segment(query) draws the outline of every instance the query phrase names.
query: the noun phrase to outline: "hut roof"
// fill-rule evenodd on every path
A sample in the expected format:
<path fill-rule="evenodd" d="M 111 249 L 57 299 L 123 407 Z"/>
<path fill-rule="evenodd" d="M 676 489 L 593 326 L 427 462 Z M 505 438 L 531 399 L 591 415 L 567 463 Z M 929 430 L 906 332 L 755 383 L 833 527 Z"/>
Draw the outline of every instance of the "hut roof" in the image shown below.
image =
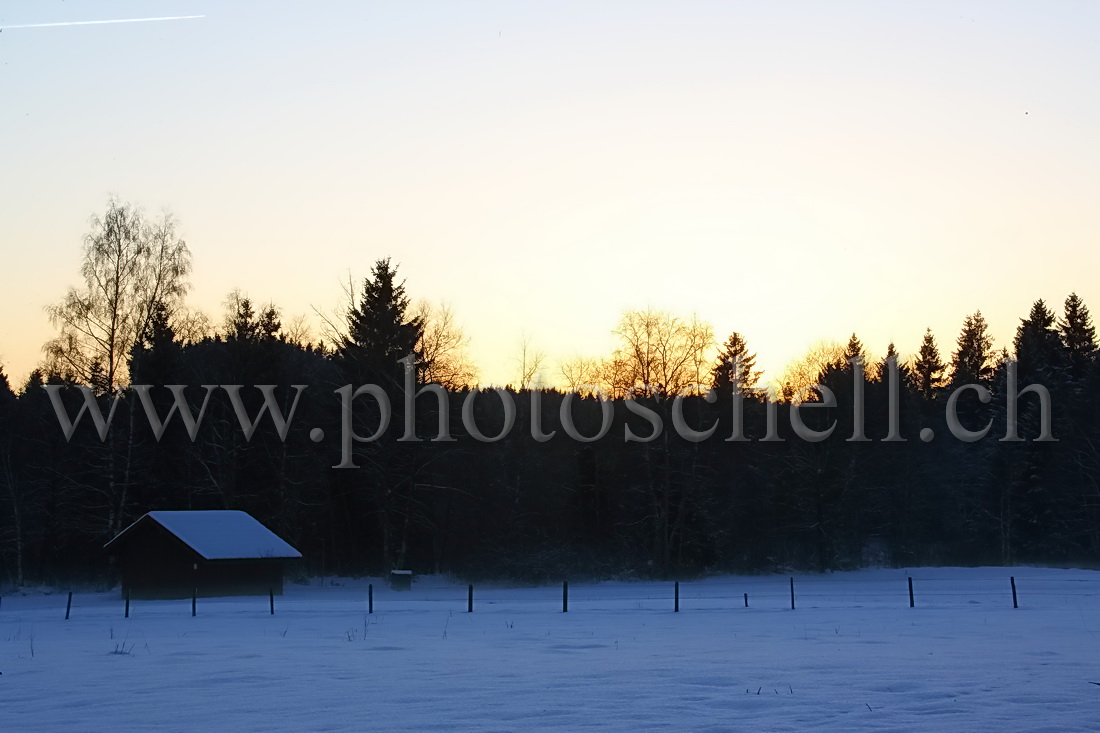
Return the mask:
<path fill-rule="evenodd" d="M 131 530 L 143 523 L 154 522 L 169 532 L 206 560 L 226 560 L 262 558 L 279 559 L 300 558 L 302 554 L 246 512 L 235 510 L 196 510 L 192 511 L 152 511 L 142 516 L 104 546 L 110 552 L 120 550 Z"/>

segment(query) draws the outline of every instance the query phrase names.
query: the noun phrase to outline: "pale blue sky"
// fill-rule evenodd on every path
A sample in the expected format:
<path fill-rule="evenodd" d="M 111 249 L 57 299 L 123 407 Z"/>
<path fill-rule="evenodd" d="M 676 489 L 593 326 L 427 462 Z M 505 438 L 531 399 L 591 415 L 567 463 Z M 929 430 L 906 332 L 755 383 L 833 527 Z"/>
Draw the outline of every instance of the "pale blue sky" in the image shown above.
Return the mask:
<path fill-rule="evenodd" d="M 948 354 L 964 315 L 981 307 L 1002 346 L 1036 297 L 1057 306 L 1072 289 L 1100 309 L 1100 205 L 1100 3 L 1070 3 L 290 3 L 88 2 L 0 2 L 0 25 L 204 13 L 204 19 L 154 23 L 4 30 L 0 39 L 0 360 L 15 382 L 26 376 L 51 330 L 42 309 L 77 281 L 81 237 L 111 192 L 155 212 L 167 206 L 179 216 L 195 258 L 193 303 L 220 317 L 221 302 L 232 287 L 281 306 L 287 316 L 335 307 L 347 271 L 362 277 L 377 257 L 393 256 L 414 296 L 449 300 L 464 324 L 485 380 L 503 382 L 514 376 L 512 357 L 523 330 L 551 355 L 606 354 L 621 310 L 649 306 L 697 314 L 713 323 L 719 337 L 740 329 L 773 374 L 815 340 L 858 334 L 878 354 L 892 338 L 909 353 L 930 325 Z"/>

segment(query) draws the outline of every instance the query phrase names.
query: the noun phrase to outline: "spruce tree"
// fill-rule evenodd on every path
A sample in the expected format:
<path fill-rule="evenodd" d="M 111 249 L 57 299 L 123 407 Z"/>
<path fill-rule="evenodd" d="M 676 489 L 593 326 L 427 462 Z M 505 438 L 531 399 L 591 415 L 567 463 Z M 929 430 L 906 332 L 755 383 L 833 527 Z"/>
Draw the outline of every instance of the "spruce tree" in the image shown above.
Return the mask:
<path fill-rule="evenodd" d="M 1071 293 L 1066 299 L 1064 305 L 1064 317 L 1057 324 L 1063 347 L 1067 355 L 1073 378 L 1078 380 L 1085 375 L 1087 365 L 1097 351 L 1096 334 L 1088 308 L 1076 293 Z"/>
<path fill-rule="evenodd" d="M 993 374 L 992 355 L 993 340 L 988 331 L 988 324 L 979 310 L 965 318 L 963 326 L 957 341 L 957 349 L 952 358 L 952 382 L 957 385 L 968 384 L 989 384 Z"/>
<path fill-rule="evenodd" d="M 250 298 L 242 297 L 235 291 L 230 295 L 229 310 L 226 323 L 226 338 L 230 341 L 250 342 L 257 340 L 259 333 L 255 311 Z"/>
<path fill-rule="evenodd" d="M 1020 380 L 1048 380 L 1054 378 L 1062 367 L 1064 354 L 1060 337 L 1055 328 L 1055 315 L 1040 298 L 1033 305 L 1026 319 L 1022 319 L 1014 339 L 1015 357 L 1019 364 Z"/>
<path fill-rule="evenodd" d="M 157 302 L 153 307 L 148 321 L 143 332 L 135 343 L 131 351 L 129 368 L 132 382 L 136 384 L 167 384 L 177 376 L 174 372 L 174 368 L 182 353 L 182 348 L 176 339 L 176 334 L 170 323 L 168 306 L 162 302 Z"/>
<path fill-rule="evenodd" d="M 912 377 L 915 390 L 925 402 L 932 401 L 937 395 L 942 386 L 942 377 L 946 366 L 942 361 L 932 330 L 927 328 L 917 355 L 912 367 Z"/>
<path fill-rule="evenodd" d="M 865 358 L 865 351 L 862 343 L 855 333 L 852 333 L 846 346 L 843 358 L 846 369 L 850 369 L 852 359 L 859 358 L 862 362 Z"/>
<path fill-rule="evenodd" d="M 424 325 L 419 318 L 409 313 L 410 300 L 406 293 L 403 281 L 397 282 L 397 269 L 391 265 L 389 257 L 377 260 L 372 269 L 372 276 L 365 280 L 359 302 L 350 309 L 347 318 L 347 331 L 337 355 L 352 372 L 361 377 L 399 376 L 401 369 L 398 361 L 414 351 Z"/>
<path fill-rule="evenodd" d="M 754 392 L 762 372 L 754 370 L 757 356 L 749 352 L 747 343 L 740 333 L 733 332 L 722 347 L 712 372 L 714 389 L 721 395 L 731 395 L 735 378 L 742 394 L 750 394 Z"/>
<path fill-rule="evenodd" d="M 14 394 L 11 389 L 9 381 L 1 364 L 0 367 L 0 406 L 7 406 L 9 399 L 14 399 Z"/>
<path fill-rule="evenodd" d="M 888 345 L 886 354 L 879 363 L 878 370 L 878 379 L 883 382 L 888 378 L 889 368 L 888 363 L 891 358 L 895 359 L 900 383 L 905 389 L 912 381 L 912 373 L 910 367 L 903 363 L 893 341 L 891 341 Z"/>
<path fill-rule="evenodd" d="M 282 326 L 279 310 L 274 304 L 269 304 L 264 310 L 260 312 L 257 323 L 258 332 L 261 339 L 270 341 L 277 339 Z"/>

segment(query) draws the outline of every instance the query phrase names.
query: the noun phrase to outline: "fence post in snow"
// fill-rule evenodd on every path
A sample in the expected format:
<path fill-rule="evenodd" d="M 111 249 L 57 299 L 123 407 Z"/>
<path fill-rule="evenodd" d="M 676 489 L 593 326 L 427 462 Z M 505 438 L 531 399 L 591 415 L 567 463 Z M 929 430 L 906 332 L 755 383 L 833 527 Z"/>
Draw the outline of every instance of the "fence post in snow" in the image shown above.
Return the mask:
<path fill-rule="evenodd" d="M 473 613 L 473 585 L 469 583 L 468 588 L 468 613 Z"/>
<path fill-rule="evenodd" d="M 908 577 L 909 604 L 910 608 L 915 608 L 915 603 L 913 587 L 913 581 L 911 577 Z"/>
<path fill-rule="evenodd" d="M 65 617 L 66 620 L 69 620 L 72 601 L 72 591 L 69 591 L 68 593 Z"/>
<path fill-rule="evenodd" d="M 744 607 L 747 608 L 749 607 L 748 594 L 746 593 L 748 592 L 744 593 Z"/>
<path fill-rule="evenodd" d="M 1014 576 L 1010 576 L 1011 590 L 1012 588 L 1013 605 L 1014 609 L 1018 609 L 1018 603 L 1016 586 Z"/>
<path fill-rule="evenodd" d="M 129 618 L 130 606 L 130 592 L 128 588 L 125 595 L 125 603 L 124 618 Z"/>
<path fill-rule="evenodd" d="M 794 578 L 790 576 L 790 589 L 791 609 L 794 610 L 795 608 L 795 601 L 794 582 Z"/>
<path fill-rule="evenodd" d="M 275 612 L 274 601 L 273 587 L 269 587 L 269 603 L 270 615 L 274 615 Z"/>
<path fill-rule="evenodd" d="M 680 598 L 679 589 L 679 581 L 675 581 L 674 586 L 674 612 L 679 612 L 679 596 Z"/>
<path fill-rule="evenodd" d="M 194 618 L 197 614 L 197 586 L 193 590 L 192 600 L 191 607 L 191 614 Z"/>
<path fill-rule="evenodd" d="M 566 579 L 563 583 L 563 613 L 568 612 L 568 582 Z"/>
<path fill-rule="evenodd" d="M 368 614 L 373 614 L 373 584 L 368 584 Z"/>

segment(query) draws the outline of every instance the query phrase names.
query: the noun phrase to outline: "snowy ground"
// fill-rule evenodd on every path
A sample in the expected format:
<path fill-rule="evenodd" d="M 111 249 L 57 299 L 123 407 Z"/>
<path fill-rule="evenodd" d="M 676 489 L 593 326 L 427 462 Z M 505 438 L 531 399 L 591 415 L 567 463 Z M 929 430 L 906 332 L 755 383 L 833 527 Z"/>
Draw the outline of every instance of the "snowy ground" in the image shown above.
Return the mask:
<path fill-rule="evenodd" d="M 797 610 L 791 611 L 787 577 L 720 578 L 681 584 L 681 613 L 672 613 L 672 583 L 609 583 L 571 586 L 569 614 L 561 614 L 561 588 L 476 588 L 475 613 L 466 614 L 466 586 L 420 577 L 411 592 L 391 592 L 375 579 L 375 614 L 366 615 L 366 580 L 289 587 L 270 616 L 267 598 L 199 600 L 198 617 L 190 616 L 190 601 L 135 602 L 127 620 L 117 594 L 77 594 L 69 621 L 64 620 L 65 594 L 3 597 L 0 614 L 0 731 L 229 730 L 690 730 L 1095 731 L 1100 729 L 1100 670 L 1100 572 L 1019 568 L 928 568 L 796 576 Z M 1021 608 L 1013 610 L 1008 577 L 1016 575 Z M 908 608 L 907 575 L 913 576 L 917 608 Z"/>

